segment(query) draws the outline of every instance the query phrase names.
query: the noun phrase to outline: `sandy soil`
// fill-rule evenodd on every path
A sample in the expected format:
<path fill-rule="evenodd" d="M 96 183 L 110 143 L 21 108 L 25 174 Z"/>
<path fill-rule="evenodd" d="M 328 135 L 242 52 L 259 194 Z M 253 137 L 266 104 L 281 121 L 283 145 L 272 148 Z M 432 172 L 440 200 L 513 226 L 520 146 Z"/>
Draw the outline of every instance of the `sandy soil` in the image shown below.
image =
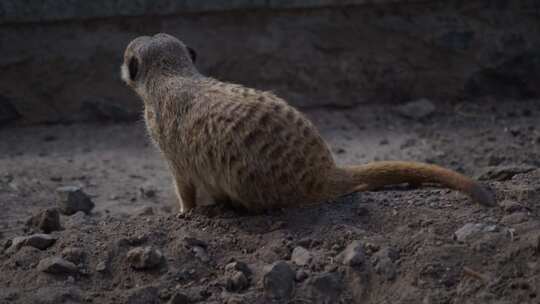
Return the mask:
<path fill-rule="evenodd" d="M 540 303 L 540 101 L 507 102 L 486 100 L 481 103 L 463 103 L 441 106 L 422 120 L 412 120 L 398 114 L 392 105 L 372 105 L 349 109 L 318 109 L 307 111 L 331 145 L 338 163 L 355 163 L 391 159 L 426 161 L 441 164 L 473 176 L 481 175 L 489 168 L 493 173 L 486 181 L 496 192 L 500 206 L 486 208 L 475 204 L 459 193 L 443 189 L 397 187 L 381 191 L 357 194 L 314 207 L 277 210 L 257 215 L 247 214 L 218 207 L 201 207 L 191 214 L 179 217 L 170 179 L 158 152 L 149 142 L 142 123 L 109 125 L 105 124 L 61 125 L 0 129 L 0 251 L 0 303 L 269 303 L 273 301 L 279 303 Z M 90 215 L 79 213 L 59 217 L 63 229 L 49 234 L 55 241 L 41 250 L 28 245 L 14 250 L 15 237 L 32 234 L 24 224 L 30 216 L 57 205 L 55 189 L 61 186 L 80 186 L 92 199 L 96 206 Z M 46 267 L 50 257 L 63 257 L 68 265 Z M 140 256 L 139 248 L 150 248 Z"/>

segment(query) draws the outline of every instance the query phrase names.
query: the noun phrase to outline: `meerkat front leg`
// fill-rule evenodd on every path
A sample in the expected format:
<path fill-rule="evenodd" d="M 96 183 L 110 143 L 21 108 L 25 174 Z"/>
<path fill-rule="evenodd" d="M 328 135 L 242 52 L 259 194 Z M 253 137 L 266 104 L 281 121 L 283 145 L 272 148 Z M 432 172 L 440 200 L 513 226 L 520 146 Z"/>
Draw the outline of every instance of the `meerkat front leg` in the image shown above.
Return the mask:
<path fill-rule="evenodd" d="M 196 206 L 196 189 L 192 182 L 186 182 L 175 177 L 175 190 L 180 206 L 180 213 L 184 213 L 192 209 Z"/>

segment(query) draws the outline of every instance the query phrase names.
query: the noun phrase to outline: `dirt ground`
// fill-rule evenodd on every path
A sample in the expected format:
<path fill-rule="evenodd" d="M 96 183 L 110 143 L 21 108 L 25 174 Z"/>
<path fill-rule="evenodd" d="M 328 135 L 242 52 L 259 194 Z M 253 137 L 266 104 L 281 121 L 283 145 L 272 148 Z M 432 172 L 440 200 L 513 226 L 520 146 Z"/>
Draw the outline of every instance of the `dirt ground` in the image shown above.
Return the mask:
<path fill-rule="evenodd" d="M 329 142 L 339 163 L 362 163 L 375 160 L 414 160 L 440 164 L 476 177 L 482 176 L 496 194 L 499 204 L 492 208 L 478 206 L 463 195 L 447 189 L 396 187 L 382 191 L 355 194 L 313 207 L 277 210 L 255 215 L 218 207 L 200 207 L 190 214 L 179 216 L 169 175 L 158 152 L 150 143 L 142 124 L 84 124 L 23 127 L 4 127 L 0 132 L 0 303 L 279 303 L 540 303 L 540 101 L 497 101 L 488 99 L 475 103 L 436 104 L 435 112 L 421 119 L 410 119 L 398 113 L 393 105 L 366 105 L 351 109 L 313 109 L 306 112 Z M 60 215 L 62 230 L 50 232 L 53 244 L 15 248 L 16 238 L 34 233 L 24 225 L 30 216 L 57 205 L 56 189 L 62 186 L 80 186 L 96 204 L 91 214 Z"/>

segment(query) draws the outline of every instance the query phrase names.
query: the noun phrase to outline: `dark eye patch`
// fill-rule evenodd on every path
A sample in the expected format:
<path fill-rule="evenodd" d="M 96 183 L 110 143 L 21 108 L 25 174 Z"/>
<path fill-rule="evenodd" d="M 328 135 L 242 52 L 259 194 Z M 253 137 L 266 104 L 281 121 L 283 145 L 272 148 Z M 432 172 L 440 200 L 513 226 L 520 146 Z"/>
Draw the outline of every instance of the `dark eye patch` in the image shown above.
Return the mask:
<path fill-rule="evenodd" d="M 139 65 L 138 60 L 134 57 L 132 57 L 129 62 L 128 65 L 130 79 L 133 81 L 137 75 L 138 73 Z"/>

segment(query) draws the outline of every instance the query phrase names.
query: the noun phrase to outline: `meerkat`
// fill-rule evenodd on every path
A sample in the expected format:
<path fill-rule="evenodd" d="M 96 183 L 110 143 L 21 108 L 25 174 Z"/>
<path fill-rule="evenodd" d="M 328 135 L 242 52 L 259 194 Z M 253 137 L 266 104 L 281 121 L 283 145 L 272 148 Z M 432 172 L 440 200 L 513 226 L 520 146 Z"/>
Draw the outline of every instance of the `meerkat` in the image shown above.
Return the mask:
<path fill-rule="evenodd" d="M 217 202 L 226 201 L 233 205 L 256 211 L 265 209 L 307 205 L 328 201 L 349 193 L 379 189 L 385 186 L 406 183 L 417 185 L 424 183 L 434 183 L 463 192 L 482 205 L 493 205 L 494 201 L 492 194 L 476 181 L 456 172 L 439 166 L 417 162 L 383 161 L 351 166 L 337 166 L 329 148 L 314 125 L 301 113 L 282 99 L 271 93 L 221 81 L 201 75 L 195 66 L 196 53 L 175 37 L 163 33 L 155 35 L 139 37 L 130 42 L 125 51 L 121 74 L 125 83 L 135 91 L 144 103 L 144 117 L 149 134 L 163 155 L 173 176 L 181 212 L 189 211 L 201 202 L 199 193 L 204 193 Z"/>

